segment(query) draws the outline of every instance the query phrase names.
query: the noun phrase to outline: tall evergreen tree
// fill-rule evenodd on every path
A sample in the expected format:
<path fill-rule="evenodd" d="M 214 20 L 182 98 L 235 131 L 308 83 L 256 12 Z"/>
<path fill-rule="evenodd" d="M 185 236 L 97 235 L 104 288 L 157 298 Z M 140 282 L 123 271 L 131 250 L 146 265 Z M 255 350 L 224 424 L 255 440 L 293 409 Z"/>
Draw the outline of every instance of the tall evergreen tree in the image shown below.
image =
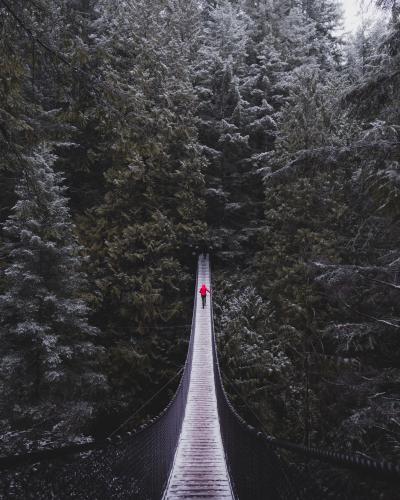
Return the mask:
<path fill-rule="evenodd" d="M 262 217 L 261 204 L 263 196 L 259 169 L 264 166 L 265 153 L 271 149 L 275 135 L 275 123 L 271 116 L 274 111 L 267 100 L 271 85 L 266 73 L 265 60 L 268 56 L 263 52 L 265 39 L 269 33 L 268 18 L 264 19 L 262 13 L 267 14 L 266 5 L 256 7 L 245 3 L 217 2 L 214 7 L 210 7 L 204 12 L 205 28 L 201 34 L 200 60 L 194 68 L 194 84 L 199 100 L 197 111 L 199 119 L 200 140 L 204 146 L 203 151 L 209 162 L 207 181 L 208 220 L 211 227 L 213 243 L 220 249 L 219 256 L 227 258 L 245 254 L 245 249 L 254 245 L 256 232 Z M 251 17 L 259 8 L 257 26 L 253 28 Z"/>
<path fill-rule="evenodd" d="M 108 61 L 105 71 L 108 79 L 115 79 L 118 95 L 117 104 L 124 118 L 114 124 L 118 135 L 113 146 L 112 160 L 104 175 L 106 192 L 102 201 L 80 218 L 81 236 L 92 257 L 91 272 L 94 295 L 98 302 L 96 318 L 104 326 L 109 355 L 109 369 L 113 386 L 118 391 L 121 406 L 131 404 L 132 395 L 143 399 L 150 385 L 157 384 L 173 361 L 167 357 L 177 357 L 176 346 L 182 330 L 174 331 L 173 325 L 182 322 L 187 312 L 185 299 L 191 283 L 192 252 L 205 235 L 203 160 L 200 155 L 193 113 L 194 97 L 190 82 L 188 61 L 192 50 L 186 44 L 186 27 L 182 27 L 182 20 L 174 9 L 165 9 L 164 2 L 149 3 L 144 1 L 126 5 L 116 10 L 114 5 L 105 10 L 97 22 L 99 33 L 107 32 L 111 23 L 118 27 L 102 45 Z M 157 363 L 164 367 L 158 372 L 154 369 Z M 187 15 L 186 6 L 182 4 L 183 16 Z M 177 1 L 174 6 L 179 9 L 181 4 Z M 129 370 L 122 377 L 121 370 Z"/>
<path fill-rule="evenodd" d="M 70 439 L 68 432 L 72 432 L 93 416 L 93 405 L 99 392 L 106 388 L 106 378 L 100 373 L 98 364 L 99 348 L 94 345 L 98 330 L 88 324 L 89 309 L 82 297 L 86 279 L 81 270 L 80 248 L 73 233 L 74 229 L 69 212 L 61 175 L 54 172 L 53 165 L 56 158 L 44 146 L 24 159 L 23 176 L 16 189 L 18 201 L 3 228 L 7 239 L 3 250 L 6 254 L 7 264 L 2 272 L 5 284 L 0 300 L 1 322 L 1 394 L 2 418 L 14 425 L 23 419 L 31 425 L 50 418 L 64 439 Z"/>

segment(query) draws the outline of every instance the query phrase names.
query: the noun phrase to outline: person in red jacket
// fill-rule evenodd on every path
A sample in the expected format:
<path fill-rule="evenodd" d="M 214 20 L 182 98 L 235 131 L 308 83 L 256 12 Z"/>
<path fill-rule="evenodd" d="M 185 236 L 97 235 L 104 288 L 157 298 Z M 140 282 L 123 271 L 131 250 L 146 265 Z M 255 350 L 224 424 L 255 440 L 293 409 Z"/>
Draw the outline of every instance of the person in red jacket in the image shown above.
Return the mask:
<path fill-rule="evenodd" d="M 210 291 L 204 283 L 203 283 L 200 289 L 200 292 L 202 300 L 202 304 L 203 310 L 206 305 L 206 299 L 207 293 L 210 293 Z"/>

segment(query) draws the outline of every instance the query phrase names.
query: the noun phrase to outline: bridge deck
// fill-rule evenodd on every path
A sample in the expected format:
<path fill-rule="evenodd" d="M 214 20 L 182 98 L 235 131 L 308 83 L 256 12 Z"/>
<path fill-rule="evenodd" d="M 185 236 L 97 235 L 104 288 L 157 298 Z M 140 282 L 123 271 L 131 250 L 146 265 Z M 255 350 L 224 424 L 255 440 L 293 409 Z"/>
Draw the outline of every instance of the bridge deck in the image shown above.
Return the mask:
<path fill-rule="evenodd" d="M 206 308 L 202 309 L 201 298 L 197 290 L 196 296 L 197 304 L 192 369 L 187 406 L 173 467 L 164 496 L 164 500 L 181 499 L 209 500 L 234 499 L 232 492 L 226 464 L 220 429 L 215 390 L 211 330 L 210 299 L 208 295 Z M 198 277 L 199 287 L 204 282 L 210 289 L 210 273 L 208 260 L 201 257 L 199 262 Z"/>

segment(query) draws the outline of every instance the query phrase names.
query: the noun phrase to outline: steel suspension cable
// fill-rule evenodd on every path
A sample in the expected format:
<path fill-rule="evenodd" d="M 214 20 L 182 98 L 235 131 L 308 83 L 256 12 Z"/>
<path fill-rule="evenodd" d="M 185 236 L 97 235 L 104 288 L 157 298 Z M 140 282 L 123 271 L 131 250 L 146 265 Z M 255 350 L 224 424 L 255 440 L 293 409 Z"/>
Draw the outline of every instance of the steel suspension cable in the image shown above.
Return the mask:
<path fill-rule="evenodd" d="M 173 398 L 161 414 L 136 430 L 130 430 L 119 435 L 115 432 L 106 440 L 80 445 L 72 446 L 67 449 L 30 454 L 30 464 L 24 462 L 26 457 L 9 457 L 0 460 L 0 498 L 19 499 L 56 498 L 60 499 L 75 498 L 95 500 L 107 500 L 111 498 L 119 500 L 160 500 L 172 466 L 184 416 L 188 394 L 193 354 L 193 336 L 196 312 L 196 300 L 193 311 L 190 341 L 184 369 L 180 369 L 156 394 L 149 398 L 148 403 L 183 372 L 178 388 Z M 127 425 L 134 415 L 130 416 L 118 430 Z M 196 275 L 195 293 L 197 293 L 197 273 Z"/>
<path fill-rule="evenodd" d="M 146 407 L 159 395 L 179 376 L 185 368 L 182 367 L 157 391 L 154 395 L 149 398 L 129 417 L 116 429 L 109 435 L 107 439 L 111 439 L 115 435 L 131 421 Z"/>
<path fill-rule="evenodd" d="M 258 436 L 266 441 L 274 447 L 283 449 L 312 458 L 314 458 L 343 467 L 348 467 L 358 469 L 361 471 L 370 472 L 400 482 L 400 464 L 396 464 L 385 460 L 380 460 L 355 453 L 344 452 L 316 447 L 309 447 L 274 437 L 268 434 L 264 425 L 256 413 L 242 396 L 234 383 L 224 374 L 222 374 L 222 379 L 227 381 L 229 385 L 233 388 L 235 392 L 260 425 L 261 432 L 258 432 Z"/>
<path fill-rule="evenodd" d="M 237 412 L 230 401 L 224 387 L 222 373 L 219 363 L 215 332 L 213 332 L 214 338 L 214 346 L 216 382 L 221 423 L 221 429 L 223 436 L 232 480 L 240 500 L 289 499 L 303 499 L 325 498 L 305 469 L 306 476 L 301 477 L 294 468 L 290 468 L 274 452 L 274 450 L 284 450 L 339 467 L 363 473 L 366 479 L 373 475 L 378 480 L 400 481 L 400 465 L 383 460 L 376 460 L 356 454 L 345 453 L 305 446 L 279 439 L 257 430 L 248 424 Z M 248 409 L 263 429 L 263 425 L 259 418 L 230 380 L 225 376 Z"/>

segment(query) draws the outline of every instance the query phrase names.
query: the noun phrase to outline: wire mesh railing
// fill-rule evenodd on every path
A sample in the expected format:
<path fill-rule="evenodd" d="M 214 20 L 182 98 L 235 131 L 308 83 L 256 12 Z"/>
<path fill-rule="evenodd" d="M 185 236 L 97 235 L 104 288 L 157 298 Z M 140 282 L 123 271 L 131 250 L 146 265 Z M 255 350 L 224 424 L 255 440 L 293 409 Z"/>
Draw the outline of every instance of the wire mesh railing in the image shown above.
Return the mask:
<path fill-rule="evenodd" d="M 160 500 L 171 470 L 184 416 L 189 387 L 193 352 L 193 344 L 196 310 L 196 301 L 194 302 L 190 341 L 184 371 L 174 398 L 159 416 L 136 431 L 120 433 L 104 441 L 22 456 L 5 458 L 0 459 L 0 498 L 28 500 L 33 499 L 61 499 L 98 500 L 107 499 L 126 500 Z"/>
<path fill-rule="evenodd" d="M 230 402 L 224 388 L 219 364 L 214 326 L 213 310 L 212 301 L 210 301 L 213 342 L 214 370 L 217 399 L 221 430 L 225 453 L 232 484 L 236 497 L 241 500 L 299 500 L 303 499 L 301 493 L 292 481 L 290 470 L 269 445 L 262 440 L 259 433 L 245 422 L 236 411 Z"/>
<path fill-rule="evenodd" d="M 241 500 L 262 500 L 267 498 L 273 500 L 299 499 L 316 500 L 329 498 L 342 500 L 347 499 L 365 498 L 365 493 L 360 492 L 361 496 L 356 496 L 353 487 L 346 493 L 345 480 L 340 481 L 336 468 L 344 468 L 346 472 L 358 474 L 364 481 L 372 483 L 383 492 L 383 486 L 388 480 L 391 484 L 400 483 L 400 465 L 383 460 L 375 460 L 364 456 L 313 447 L 308 447 L 269 436 L 249 425 L 237 412 L 231 403 L 225 390 L 219 362 L 213 315 L 212 301 L 211 308 L 216 391 L 223 440 L 227 462 L 231 478 L 237 497 Z M 289 463 L 277 454 L 277 450 L 288 456 L 302 456 L 304 460 Z M 389 494 L 381 497 L 393 500 L 390 492 L 396 490 L 388 487 Z M 330 479 L 323 484 L 324 479 Z M 330 471 L 326 473 L 330 465 Z"/>

